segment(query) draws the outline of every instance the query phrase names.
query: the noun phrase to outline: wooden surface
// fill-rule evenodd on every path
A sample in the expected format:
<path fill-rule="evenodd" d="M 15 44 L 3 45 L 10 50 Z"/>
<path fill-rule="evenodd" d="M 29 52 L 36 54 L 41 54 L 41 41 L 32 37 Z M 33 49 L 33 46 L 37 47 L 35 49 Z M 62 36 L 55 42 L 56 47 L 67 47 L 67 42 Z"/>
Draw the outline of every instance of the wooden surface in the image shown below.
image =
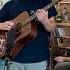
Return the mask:
<path fill-rule="evenodd" d="M 70 27 L 70 23 L 58 23 L 55 25 L 65 27 Z"/>

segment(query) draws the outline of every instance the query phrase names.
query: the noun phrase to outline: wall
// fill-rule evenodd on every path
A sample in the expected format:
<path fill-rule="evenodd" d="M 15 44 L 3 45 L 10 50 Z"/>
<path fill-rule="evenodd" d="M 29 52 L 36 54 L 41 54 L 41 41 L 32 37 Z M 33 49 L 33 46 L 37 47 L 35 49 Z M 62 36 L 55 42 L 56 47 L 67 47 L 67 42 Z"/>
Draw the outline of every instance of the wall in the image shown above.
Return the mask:
<path fill-rule="evenodd" d="M 0 0 L 0 9 L 9 1 L 11 0 Z"/>

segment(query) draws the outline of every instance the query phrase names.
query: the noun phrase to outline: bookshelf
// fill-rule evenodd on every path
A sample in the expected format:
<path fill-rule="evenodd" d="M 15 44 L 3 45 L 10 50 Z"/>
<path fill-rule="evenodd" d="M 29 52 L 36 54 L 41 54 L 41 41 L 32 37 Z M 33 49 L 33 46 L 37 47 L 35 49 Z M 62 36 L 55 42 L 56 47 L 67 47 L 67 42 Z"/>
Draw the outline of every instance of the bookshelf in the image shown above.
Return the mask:
<path fill-rule="evenodd" d="M 59 9 L 60 9 L 60 11 L 56 10 L 61 13 L 59 14 L 63 14 L 62 13 L 64 9 L 64 6 L 66 8 L 68 12 L 68 17 L 69 15 L 68 19 L 64 20 L 63 21 L 63 17 L 62 20 L 60 22 L 56 22 L 56 29 L 58 29 L 58 31 L 56 31 L 52 32 L 51 37 L 51 51 L 50 49 L 51 53 L 50 52 L 51 56 L 51 65 L 53 69 L 54 67 L 57 62 L 54 61 L 54 58 L 58 56 L 66 56 L 66 57 L 70 56 L 69 53 L 70 55 L 69 50 L 70 52 L 70 0 L 64 0 L 60 2 L 59 1 L 58 7 L 54 6 Z M 61 16 L 62 16 L 63 15 L 61 15 Z M 56 33 L 57 33 L 57 34 L 56 35 Z"/>
<path fill-rule="evenodd" d="M 58 29 L 58 31 L 54 32 L 52 35 L 53 36 L 53 40 L 52 41 L 54 41 L 52 45 L 53 47 L 58 47 L 59 45 L 57 44 L 58 43 L 58 40 L 64 40 L 63 42 L 64 42 L 65 44 L 70 43 L 70 13 L 69 12 L 70 12 L 70 0 L 62 0 L 61 2 L 58 3 L 58 7 L 55 8 L 57 8 L 60 9 L 60 11 L 56 10 L 61 13 L 60 14 L 62 14 L 64 7 L 66 7 L 68 13 L 68 15 L 69 16 L 68 19 L 65 21 L 65 20 L 63 20 L 63 17 L 62 17 L 62 21 L 61 22 L 56 22 L 56 29 Z M 56 32 L 59 32 L 60 33 L 60 36 L 55 34 Z M 69 45 L 68 47 L 70 46 L 70 44 Z M 61 16 L 63 16 L 61 15 Z M 64 45 L 62 44 L 64 46 Z M 58 33 L 57 33 L 58 34 Z M 68 41 L 67 40 L 68 40 Z M 67 42 L 66 41 L 67 41 Z M 65 43 L 66 42 L 66 43 Z M 60 43 L 61 44 L 61 43 Z M 65 46 L 66 46 L 66 45 Z M 62 47 L 61 47 L 62 48 Z"/>
<path fill-rule="evenodd" d="M 70 31 L 69 33 L 70 29 L 70 23 L 65 24 L 67 23 L 57 23 L 56 27 L 57 25 L 57 29 L 58 27 L 61 28 L 67 29 L 65 33 L 61 32 L 64 34 L 60 35 L 56 35 L 54 31 L 52 34 L 52 38 L 51 41 L 52 39 L 51 50 L 50 49 L 51 53 L 50 52 L 51 56 L 51 65 L 53 69 L 54 67 L 54 66 L 58 63 L 54 61 L 54 58 L 58 56 L 66 56 L 66 57 L 70 56 L 70 52 L 69 54 L 70 50 Z M 64 31 L 65 31 L 65 30 L 64 29 Z M 66 34 L 66 32 L 67 32 L 67 33 Z M 63 35 L 63 36 L 62 37 L 62 35 Z"/>

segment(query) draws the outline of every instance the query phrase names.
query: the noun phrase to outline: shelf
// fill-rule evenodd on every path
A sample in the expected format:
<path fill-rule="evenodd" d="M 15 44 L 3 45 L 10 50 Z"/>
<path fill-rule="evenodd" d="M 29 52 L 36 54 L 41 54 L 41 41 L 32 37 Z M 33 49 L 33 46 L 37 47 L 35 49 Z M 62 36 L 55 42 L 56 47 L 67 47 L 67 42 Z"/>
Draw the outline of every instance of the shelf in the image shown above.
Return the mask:
<path fill-rule="evenodd" d="M 70 2 L 62 1 L 60 2 L 58 3 L 60 4 L 70 4 Z"/>
<path fill-rule="evenodd" d="M 70 27 L 70 23 L 57 23 L 56 26 L 59 26 Z"/>
<path fill-rule="evenodd" d="M 66 49 L 70 49 L 70 46 L 66 46 L 66 47 L 61 46 L 55 47 L 55 46 L 51 48 L 59 48 Z"/>
<path fill-rule="evenodd" d="M 66 39 L 70 39 L 70 36 L 54 36 L 54 38 L 61 38 Z"/>

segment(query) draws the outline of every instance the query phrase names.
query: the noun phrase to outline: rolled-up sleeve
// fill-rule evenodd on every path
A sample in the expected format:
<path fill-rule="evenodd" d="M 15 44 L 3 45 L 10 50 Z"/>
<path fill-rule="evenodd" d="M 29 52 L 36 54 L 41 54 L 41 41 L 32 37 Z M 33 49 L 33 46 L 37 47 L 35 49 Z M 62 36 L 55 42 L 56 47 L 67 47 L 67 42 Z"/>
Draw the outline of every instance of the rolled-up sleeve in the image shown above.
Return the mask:
<path fill-rule="evenodd" d="M 48 16 L 49 18 L 53 16 L 56 16 L 57 14 L 57 12 L 54 6 L 52 6 L 48 11 Z"/>
<path fill-rule="evenodd" d="M 49 9 L 48 10 L 48 16 L 49 18 L 53 16 L 56 16 L 57 14 L 56 8 L 53 6 Z M 53 0 L 51 0 L 45 0 L 48 6 L 52 1 Z"/>

